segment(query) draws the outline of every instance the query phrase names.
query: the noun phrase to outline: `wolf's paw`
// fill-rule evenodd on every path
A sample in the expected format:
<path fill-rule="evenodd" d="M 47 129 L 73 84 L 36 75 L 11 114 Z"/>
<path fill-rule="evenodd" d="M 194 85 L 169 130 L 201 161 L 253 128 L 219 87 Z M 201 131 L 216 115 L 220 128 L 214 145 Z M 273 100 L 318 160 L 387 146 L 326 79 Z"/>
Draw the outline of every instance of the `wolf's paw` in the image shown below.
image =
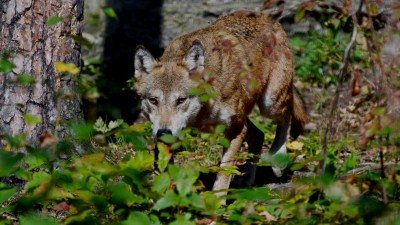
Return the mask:
<path fill-rule="evenodd" d="M 276 153 L 272 155 L 267 153 L 265 154 L 263 154 L 261 158 L 262 159 L 262 163 L 266 163 L 270 165 L 271 165 L 273 171 L 277 178 L 278 177 L 282 177 L 286 168 L 287 168 L 290 163 L 290 160 L 287 154 L 285 153 Z"/>
<path fill-rule="evenodd" d="M 286 168 L 274 167 L 273 165 L 272 169 L 276 177 L 282 177 L 283 173 L 285 169 Z"/>

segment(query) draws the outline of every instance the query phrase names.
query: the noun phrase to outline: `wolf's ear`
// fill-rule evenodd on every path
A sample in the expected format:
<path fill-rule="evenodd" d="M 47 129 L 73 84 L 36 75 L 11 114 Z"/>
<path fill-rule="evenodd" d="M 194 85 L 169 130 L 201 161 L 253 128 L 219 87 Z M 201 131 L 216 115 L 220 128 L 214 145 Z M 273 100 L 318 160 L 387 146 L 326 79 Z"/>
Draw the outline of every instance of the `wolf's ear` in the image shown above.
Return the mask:
<path fill-rule="evenodd" d="M 203 47 L 201 43 L 197 40 L 195 40 L 194 42 L 193 40 L 192 46 L 188 51 L 184 59 L 184 61 L 189 71 L 197 70 L 202 71 L 204 68 L 204 60 L 205 60 Z"/>
<path fill-rule="evenodd" d="M 141 75 L 139 74 L 145 73 L 149 74 L 148 73 L 152 72 L 154 65 L 156 61 L 153 57 L 149 51 L 142 46 L 138 46 L 135 53 L 134 63 L 135 67 L 135 76 L 136 78 Z"/>

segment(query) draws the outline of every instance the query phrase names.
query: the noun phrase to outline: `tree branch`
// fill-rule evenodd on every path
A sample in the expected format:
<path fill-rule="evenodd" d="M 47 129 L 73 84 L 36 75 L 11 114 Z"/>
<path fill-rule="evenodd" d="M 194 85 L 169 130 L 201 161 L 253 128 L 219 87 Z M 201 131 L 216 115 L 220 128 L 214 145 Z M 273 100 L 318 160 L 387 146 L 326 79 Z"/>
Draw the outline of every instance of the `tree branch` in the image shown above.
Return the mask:
<path fill-rule="evenodd" d="M 356 12 L 352 13 L 351 18 L 352 16 L 353 28 L 352 35 L 350 40 L 346 48 L 344 55 L 342 64 L 339 70 L 337 75 L 339 80 L 339 84 L 337 86 L 334 99 L 331 104 L 329 116 L 327 125 L 324 131 L 322 142 L 322 159 L 319 164 L 318 168 L 319 170 L 319 174 L 322 176 L 325 172 L 327 154 L 330 131 L 332 129 L 333 121 L 334 121 L 333 117 L 337 109 L 340 91 L 343 85 L 344 78 L 347 72 L 348 67 L 349 63 L 351 49 L 353 48 L 356 39 L 357 33 L 357 15 L 361 10 L 363 4 L 362 0 L 359 7 Z"/>

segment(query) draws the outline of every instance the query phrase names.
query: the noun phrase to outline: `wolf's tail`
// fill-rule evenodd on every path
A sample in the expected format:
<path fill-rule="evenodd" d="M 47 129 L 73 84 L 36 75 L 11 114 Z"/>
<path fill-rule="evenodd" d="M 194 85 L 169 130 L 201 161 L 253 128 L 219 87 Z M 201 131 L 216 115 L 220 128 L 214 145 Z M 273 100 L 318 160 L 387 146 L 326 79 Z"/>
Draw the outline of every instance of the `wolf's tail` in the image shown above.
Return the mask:
<path fill-rule="evenodd" d="M 306 111 L 303 100 L 300 97 L 295 87 L 292 93 L 294 94 L 293 99 L 292 114 L 292 118 L 290 132 L 291 137 L 295 139 L 304 132 L 303 131 L 305 125 L 307 121 L 307 116 Z"/>

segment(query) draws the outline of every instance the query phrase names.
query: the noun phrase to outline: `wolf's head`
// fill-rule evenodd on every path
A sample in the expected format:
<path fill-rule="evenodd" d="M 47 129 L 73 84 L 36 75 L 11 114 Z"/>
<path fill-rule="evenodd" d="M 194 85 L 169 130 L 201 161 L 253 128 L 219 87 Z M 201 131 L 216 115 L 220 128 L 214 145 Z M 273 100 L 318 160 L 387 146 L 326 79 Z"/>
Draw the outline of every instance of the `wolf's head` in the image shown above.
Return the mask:
<path fill-rule="evenodd" d="M 176 59 L 164 59 L 160 61 L 156 60 L 144 47 L 140 46 L 137 49 L 135 55 L 135 77 L 136 81 L 134 88 L 142 100 L 141 105 L 142 111 L 152 124 L 153 133 L 154 139 L 168 133 L 177 136 L 179 131 L 194 122 L 201 108 L 201 104 L 199 100 L 198 96 L 188 94 L 188 91 L 199 84 L 190 78 L 194 72 L 198 73 L 202 73 L 204 69 L 204 51 L 200 42 L 195 41 L 189 49 L 184 57 Z"/>

